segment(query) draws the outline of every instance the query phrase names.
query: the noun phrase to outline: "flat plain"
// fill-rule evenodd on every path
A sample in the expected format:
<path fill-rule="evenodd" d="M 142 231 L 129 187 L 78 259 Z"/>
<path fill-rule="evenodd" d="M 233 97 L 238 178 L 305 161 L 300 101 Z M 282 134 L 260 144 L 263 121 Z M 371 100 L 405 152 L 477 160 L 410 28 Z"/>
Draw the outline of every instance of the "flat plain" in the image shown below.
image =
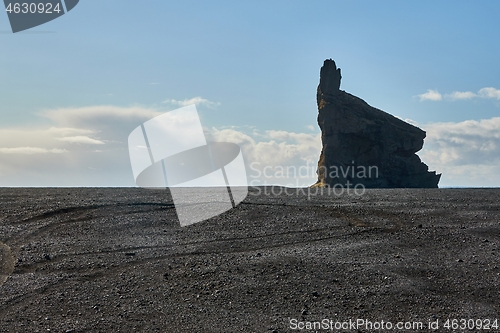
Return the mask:
<path fill-rule="evenodd" d="M 341 322 L 359 319 L 390 322 L 421 322 L 425 324 L 439 319 L 440 331 L 449 331 L 442 326 L 447 319 L 500 319 L 500 189 L 391 189 L 369 190 L 363 195 L 312 195 L 297 189 L 262 188 L 253 188 L 246 199 L 234 209 L 204 222 L 181 228 L 169 192 L 132 188 L 65 188 L 43 189 L 1 188 L 0 193 L 0 332 L 293 332 L 290 322 L 313 322 L 325 319 Z M 361 327 L 354 332 L 368 332 L 372 330 Z"/>

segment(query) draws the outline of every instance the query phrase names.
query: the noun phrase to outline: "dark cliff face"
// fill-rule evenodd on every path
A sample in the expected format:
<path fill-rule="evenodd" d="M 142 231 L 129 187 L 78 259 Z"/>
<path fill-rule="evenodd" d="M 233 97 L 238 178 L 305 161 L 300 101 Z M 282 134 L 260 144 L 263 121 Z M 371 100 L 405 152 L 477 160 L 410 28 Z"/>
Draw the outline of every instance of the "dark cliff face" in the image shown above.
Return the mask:
<path fill-rule="evenodd" d="M 322 141 L 323 147 L 318 164 L 318 182 L 313 186 L 334 186 L 338 184 L 345 186 L 348 182 L 352 185 L 361 184 L 367 188 L 437 188 L 440 177 L 436 172 L 429 172 L 427 167 L 416 154 L 423 146 L 423 142 L 426 135 L 424 131 L 385 112 L 370 106 L 362 99 L 340 90 L 341 73 L 332 59 L 325 61 L 320 73 L 320 82 L 317 92 L 317 100 L 319 112 L 318 123 L 322 132 Z"/>

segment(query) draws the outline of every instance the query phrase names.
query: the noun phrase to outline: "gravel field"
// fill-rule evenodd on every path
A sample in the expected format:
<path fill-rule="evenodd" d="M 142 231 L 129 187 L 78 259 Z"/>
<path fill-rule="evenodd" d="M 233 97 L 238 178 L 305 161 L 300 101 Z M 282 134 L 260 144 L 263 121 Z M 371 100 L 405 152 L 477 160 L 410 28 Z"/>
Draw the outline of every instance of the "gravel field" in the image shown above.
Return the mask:
<path fill-rule="evenodd" d="M 2 188 L 0 192 L 0 332 L 319 332 L 331 330 L 295 330 L 291 328 L 326 319 L 341 323 L 359 319 L 396 324 L 400 322 L 423 323 L 422 333 L 430 331 L 427 323 L 438 321 L 440 332 L 453 332 L 443 327 L 447 319 L 480 319 L 482 324 L 500 318 L 500 189 L 391 189 L 369 190 L 363 195 L 310 195 L 295 189 L 273 188 L 254 188 L 239 206 L 219 216 L 185 228 L 180 227 L 169 192 L 134 188 L 98 188 L 18 189 Z M 377 330 L 362 326 L 341 331 L 368 332 Z M 413 333 L 419 329 L 400 330 Z M 476 327 L 468 332 L 483 331 Z"/>

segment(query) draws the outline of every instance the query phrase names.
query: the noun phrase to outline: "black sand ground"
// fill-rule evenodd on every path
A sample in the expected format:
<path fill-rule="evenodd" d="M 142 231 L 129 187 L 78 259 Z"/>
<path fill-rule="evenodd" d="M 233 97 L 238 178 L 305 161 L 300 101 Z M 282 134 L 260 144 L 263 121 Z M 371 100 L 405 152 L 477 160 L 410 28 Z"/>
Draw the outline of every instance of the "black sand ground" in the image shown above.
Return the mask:
<path fill-rule="evenodd" d="M 180 227 L 168 192 L 137 189 L 0 189 L 0 332 L 292 332 L 290 321 L 319 321 L 326 319 L 342 322 L 359 319 L 396 323 L 402 321 L 423 322 L 423 332 L 429 331 L 428 322 L 439 320 L 440 331 L 452 332 L 442 327 L 447 319 L 500 319 L 500 189 L 370 190 L 363 196 L 315 196 L 308 199 L 307 194 L 269 195 L 253 193 L 236 208 L 210 220 L 184 228 Z M 361 327 L 353 332 L 375 331 Z"/>

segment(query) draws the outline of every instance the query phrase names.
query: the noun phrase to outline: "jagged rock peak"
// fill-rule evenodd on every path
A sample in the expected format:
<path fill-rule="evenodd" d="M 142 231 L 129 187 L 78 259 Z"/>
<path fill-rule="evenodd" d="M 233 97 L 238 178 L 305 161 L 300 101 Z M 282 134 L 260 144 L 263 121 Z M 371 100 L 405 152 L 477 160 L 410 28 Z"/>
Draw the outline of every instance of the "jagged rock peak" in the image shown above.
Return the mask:
<path fill-rule="evenodd" d="M 318 123 L 322 132 L 322 150 L 318 164 L 318 181 L 314 186 L 354 185 L 359 184 L 367 188 L 437 188 L 441 175 L 433 171 L 429 173 L 427 165 L 422 162 L 416 152 L 422 149 L 426 133 L 419 128 L 403 121 L 383 111 L 369 105 L 363 100 L 340 89 L 341 74 L 334 61 L 329 59 L 324 62 L 320 72 L 320 82 L 317 90 L 318 116 Z"/>
<path fill-rule="evenodd" d="M 336 67 L 335 61 L 331 59 L 325 60 L 320 72 L 320 83 L 318 89 L 320 89 L 323 94 L 327 94 L 334 95 L 339 91 L 341 82 L 341 69 Z"/>

